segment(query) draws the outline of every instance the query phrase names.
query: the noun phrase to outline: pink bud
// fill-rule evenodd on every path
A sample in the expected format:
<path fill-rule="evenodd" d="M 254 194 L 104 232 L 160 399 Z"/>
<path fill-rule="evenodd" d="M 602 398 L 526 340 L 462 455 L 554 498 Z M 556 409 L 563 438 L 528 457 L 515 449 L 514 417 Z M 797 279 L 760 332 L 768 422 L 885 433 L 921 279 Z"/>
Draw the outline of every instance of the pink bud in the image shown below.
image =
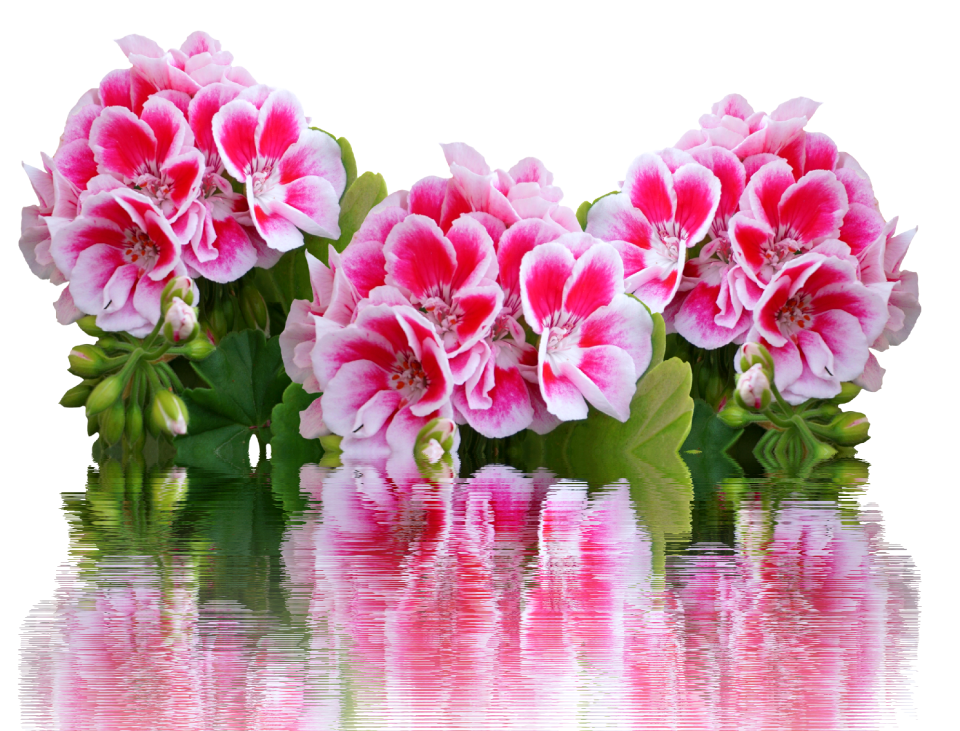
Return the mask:
<path fill-rule="evenodd" d="M 737 384 L 737 395 L 743 406 L 749 410 L 758 411 L 767 408 L 772 400 L 772 393 L 768 377 L 761 364 L 757 362 L 739 377 Z"/>
<path fill-rule="evenodd" d="M 163 329 L 164 335 L 169 342 L 176 344 L 183 343 L 193 338 L 198 331 L 196 311 L 179 297 L 173 297 L 165 315 Z"/>

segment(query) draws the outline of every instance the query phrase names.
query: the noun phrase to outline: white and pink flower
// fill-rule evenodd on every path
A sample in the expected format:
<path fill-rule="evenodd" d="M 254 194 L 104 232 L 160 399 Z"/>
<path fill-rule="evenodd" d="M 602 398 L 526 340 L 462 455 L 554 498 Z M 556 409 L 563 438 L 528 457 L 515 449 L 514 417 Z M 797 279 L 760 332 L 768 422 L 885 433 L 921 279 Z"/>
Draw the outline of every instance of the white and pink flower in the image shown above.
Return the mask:
<path fill-rule="evenodd" d="M 687 249 L 696 245 L 706 236 L 714 220 L 721 196 L 721 183 L 713 173 L 686 153 L 676 150 L 666 150 L 659 154 L 648 153 L 640 156 L 630 166 L 621 192 L 601 199 L 590 208 L 586 232 L 603 240 L 625 242 L 619 246 L 626 278 L 626 291 L 635 294 L 654 312 L 663 312 L 678 290 L 683 272 Z"/>
<path fill-rule="evenodd" d="M 858 281 L 856 260 L 843 251 L 849 251 L 843 243 L 835 242 L 827 248 L 799 256 L 779 270 L 765 290 L 756 307 L 754 326 L 746 340 L 764 344 L 773 356 L 775 384 L 788 402 L 798 404 L 810 398 L 831 398 L 840 392 L 842 382 L 857 379 L 867 365 L 870 346 L 882 332 L 887 321 L 887 297 Z"/>
<path fill-rule="evenodd" d="M 520 268 L 521 295 L 525 320 L 533 331 L 540 336 L 538 352 L 538 382 L 548 411 L 563 420 L 584 419 L 588 415 L 587 401 L 602 412 L 625 422 L 628 418 L 637 380 L 650 362 L 652 321 L 642 303 L 624 293 L 622 260 L 614 247 L 587 234 L 573 233 L 535 247 L 524 256 Z"/>

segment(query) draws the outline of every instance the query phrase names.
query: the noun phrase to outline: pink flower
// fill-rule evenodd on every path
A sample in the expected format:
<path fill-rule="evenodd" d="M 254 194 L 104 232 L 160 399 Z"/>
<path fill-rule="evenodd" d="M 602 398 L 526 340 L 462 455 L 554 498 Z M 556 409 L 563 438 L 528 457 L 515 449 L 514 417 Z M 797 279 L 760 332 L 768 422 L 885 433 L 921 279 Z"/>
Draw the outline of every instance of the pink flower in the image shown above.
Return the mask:
<path fill-rule="evenodd" d="M 162 98 L 152 98 L 144 105 L 139 117 L 123 107 L 106 107 L 91 124 L 89 143 L 101 171 L 111 174 L 124 184 L 149 197 L 168 219 L 175 221 L 199 194 L 205 166 L 202 154 L 193 147 L 194 136 L 183 113 L 171 102 Z"/>
<path fill-rule="evenodd" d="M 434 417 L 452 417 L 449 399 L 453 386 L 449 363 L 440 338 L 429 321 L 408 304 L 368 304 L 359 310 L 355 322 L 342 329 L 326 334 L 313 350 L 314 371 L 321 391 L 322 420 L 332 432 L 344 437 L 344 446 L 371 447 L 382 446 L 398 451 L 412 451 L 419 430 Z M 400 293 L 394 290 L 396 298 L 403 302 Z"/>
<path fill-rule="evenodd" d="M 540 336 L 538 352 L 538 377 L 541 393 L 549 412 L 562 420 L 587 418 L 587 400 L 599 410 L 621 421 L 628 420 L 636 382 L 650 362 L 652 321 L 641 302 L 624 294 L 623 265 L 616 248 L 587 234 L 566 234 L 557 240 L 536 246 L 523 257 L 520 269 L 520 281 L 524 316 L 531 329 Z"/>
<path fill-rule="evenodd" d="M 65 282 L 65 276 L 57 269 L 50 252 L 51 236 L 49 225 L 52 218 L 55 226 L 60 219 L 71 220 L 76 216 L 77 195 L 76 190 L 58 171 L 53 160 L 48 155 L 42 155 L 44 170 L 40 170 L 24 164 L 24 168 L 40 204 L 22 208 L 20 249 L 32 272 L 41 279 L 49 279 L 54 285 Z"/>
<path fill-rule="evenodd" d="M 340 148 L 330 136 L 317 130 L 309 129 L 298 100 L 289 92 L 279 90 L 270 92 L 261 86 L 244 90 L 236 99 L 225 104 L 212 118 L 213 136 L 223 164 L 233 178 L 245 184 L 247 199 L 256 230 L 271 248 L 286 251 L 303 245 L 303 232 L 330 238 L 339 238 L 339 200 L 346 184 L 346 173 L 341 160 Z"/>
<path fill-rule="evenodd" d="M 160 296 L 168 280 L 174 276 L 186 273 L 179 259 L 180 242 L 165 216 L 148 197 L 127 188 L 94 194 L 85 200 L 79 218 L 55 231 L 50 251 L 57 266 L 70 281 L 70 291 L 76 306 L 83 312 L 97 316 L 97 326 L 109 331 L 126 331 L 139 338 L 148 334 L 161 317 Z"/>
<path fill-rule="evenodd" d="M 754 312 L 755 323 L 746 340 L 764 344 L 773 356 L 775 368 L 774 377 L 776 385 L 788 402 L 798 404 L 809 398 L 829 398 L 840 392 L 841 382 L 853 380 L 862 373 L 867 363 L 870 345 L 881 333 L 887 320 L 886 296 L 858 281 L 856 260 L 845 254 L 846 246 L 837 242 L 791 260 L 773 278 L 760 299 Z"/>
<path fill-rule="evenodd" d="M 721 197 L 721 183 L 710 170 L 679 150 L 665 150 L 659 154 L 644 153 L 631 164 L 621 193 L 604 197 L 591 208 L 588 217 L 587 232 L 606 241 L 622 241 L 628 245 L 619 247 L 626 276 L 626 291 L 636 294 L 653 312 L 663 312 L 678 290 L 686 256 L 686 250 L 700 242 L 711 228 Z"/>
<path fill-rule="evenodd" d="M 761 287 L 765 287 L 782 267 L 793 258 L 809 251 L 825 240 L 837 238 L 848 207 L 848 200 L 843 186 L 832 172 L 819 170 L 808 173 L 796 181 L 786 161 L 778 160 L 766 164 L 749 180 L 740 203 L 740 211 L 730 220 L 729 235 L 736 255 L 747 275 Z"/>
<path fill-rule="evenodd" d="M 489 214 L 503 222 L 508 227 L 525 218 L 538 218 L 558 222 L 566 231 L 580 231 L 580 225 L 572 208 L 560 205 L 563 198 L 563 189 L 554 184 L 554 175 L 539 157 L 523 157 L 506 170 L 502 168 L 493 169 L 477 148 L 464 142 L 451 142 L 437 142 L 450 169 L 450 181 L 442 203 L 442 213 L 438 223 L 445 232 L 462 214 L 477 211 Z"/>

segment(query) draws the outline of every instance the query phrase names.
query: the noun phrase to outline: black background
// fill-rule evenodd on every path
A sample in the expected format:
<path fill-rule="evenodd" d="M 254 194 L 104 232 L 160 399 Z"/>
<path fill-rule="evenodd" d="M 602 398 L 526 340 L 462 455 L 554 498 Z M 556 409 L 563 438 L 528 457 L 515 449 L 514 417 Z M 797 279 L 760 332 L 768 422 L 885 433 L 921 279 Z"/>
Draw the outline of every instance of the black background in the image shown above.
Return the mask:
<path fill-rule="evenodd" d="M 508 167 L 524 155 L 538 155 L 553 172 L 569 206 L 613 189 L 635 154 L 669 145 L 723 94 L 739 90 L 759 109 L 770 111 L 782 100 L 801 93 L 826 102 L 807 128 L 828 132 L 870 172 L 885 215 L 901 214 L 900 231 L 923 222 L 905 267 L 925 272 L 928 312 L 905 345 L 879 356 L 888 373 L 882 393 L 862 395 L 855 405 L 870 415 L 873 438 L 860 452 L 872 465 L 870 496 L 885 512 L 887 540 L 905 545 L 923 570 L 929 541 L 947 494 L 950 465 L 938 467 L 944 438 L 937 415 L 952 395 L 937 374 L 946 356 L 931 358 L 930 281 L 931 220 L 933 137 L 945 133 L 936 116 L 937 103 L 915 84 L 923 61 L 903 48 L 875 49 L 868 59 L 839 40 L 823 53 L 764 55 L 763 49 L 700 45 L 696 51 L 660 48 L 633 55 L 591 43 L 582 48 L 556 35 L 526 46 L 504 30 L 505 46 L 477 37 L 445 33 L 426 42 L 406 35 L 375 43 L 359 36 L 347 48 L 318 18 L 281 34 L 263 30 L 234 32 L 206 25 L 260 81 L 289 87 L 299 95 L 314 123 L 351 139 L 362 170 L 380 170 L 391 189 L 409 186 L 422 174 L 448 174 L 436 141 L 462 139 L 478 147 L 493 167 Z M 31 277 L 12 239 L 7 247 L 8 293 L 17 293 L 6 320 L 9 335 L 6 364 L 7 489 L 17 622 L 35 601 L 51 595 L 55 565 L 66 558 L 66 529 L 57 492 L 82 489 L 90 448 L 81 411 L 57 408 L 56 399 L 75 380 L 65 372 L 67 349 L 84 338 L 75 327 L 62 328 L 54 322 L 51 304 L 58 290 Z M 178 45 L 192 26 L 163 34 L 147 26 L 114 28 L 104 23 L 95 33 L 45 30 L 43 42 L 18 71 L 17 98 L 6 110 L 17 134 L 7 139 L 13 198 L 8 210 L 12 235 L 19 206 L 36 202 L 15 158 L 40 166 L 39 149 L 53 154 L 66 113 L 77 97 L 111 68 L 127 65 L 111 38 L 135 30 L 154 36 L 164 47 Z"/>

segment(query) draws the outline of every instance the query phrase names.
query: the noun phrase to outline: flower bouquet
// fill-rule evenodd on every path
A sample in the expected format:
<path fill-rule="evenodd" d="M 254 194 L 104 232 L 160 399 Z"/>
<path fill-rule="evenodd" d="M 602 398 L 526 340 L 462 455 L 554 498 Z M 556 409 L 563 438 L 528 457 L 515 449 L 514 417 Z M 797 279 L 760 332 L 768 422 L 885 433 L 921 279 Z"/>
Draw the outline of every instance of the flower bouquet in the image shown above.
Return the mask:
<path fill-rule="evenodd" d="M 917 275 L 900 268 L 916 229 L 900 233 L 881 214 L 867 173 L 826 135 L 805 129 L 819 104 L 799 97 L 765 115 L 734 94 L 723 99 L 672 147 L 636 157 L 619 188 L 572 211 L 545 165 L 531 156 L 506 169 L 492 169 L 481 154 L 464 143 L 442 145 L 450 177 L 426 177 L 392 194 L 377 173 L 359 175 L 350 144 L 311 124 L 292 92 L 256 83 L 210 35 L 198 32 L 169 52 L 140 35 L 119 40 L 130 66 L 109 73 L 71 109 L 57 151 L 27 171 L 39 202 L 24 209 L 20 247 L 34 274 L 62 287 L 56 317 L 98 340 L 72 349 L 69 369 L 83 380 L 62 398 L 63 406 L 84 407 L 102 449 L 141 450 L 147 439 L 172 440 L 185 463 L 215 455 L 229 465 L 246 452 L 251 433 L 262 445 L 307 459 L 327 449 L 367 454 L 407 451 L 431 462 L 459 447 L 547 452 L 605 447 L 606 456 L 709 448 L 721 433 L 724 448 L 751 431 L 758 456 L 784 465 L 825 458 L 867 439 L 867 417 L 839 409 L 862 389 L 878 390 L 884 373 L 873 353 L 906 340 L 919 314 Z"/>

